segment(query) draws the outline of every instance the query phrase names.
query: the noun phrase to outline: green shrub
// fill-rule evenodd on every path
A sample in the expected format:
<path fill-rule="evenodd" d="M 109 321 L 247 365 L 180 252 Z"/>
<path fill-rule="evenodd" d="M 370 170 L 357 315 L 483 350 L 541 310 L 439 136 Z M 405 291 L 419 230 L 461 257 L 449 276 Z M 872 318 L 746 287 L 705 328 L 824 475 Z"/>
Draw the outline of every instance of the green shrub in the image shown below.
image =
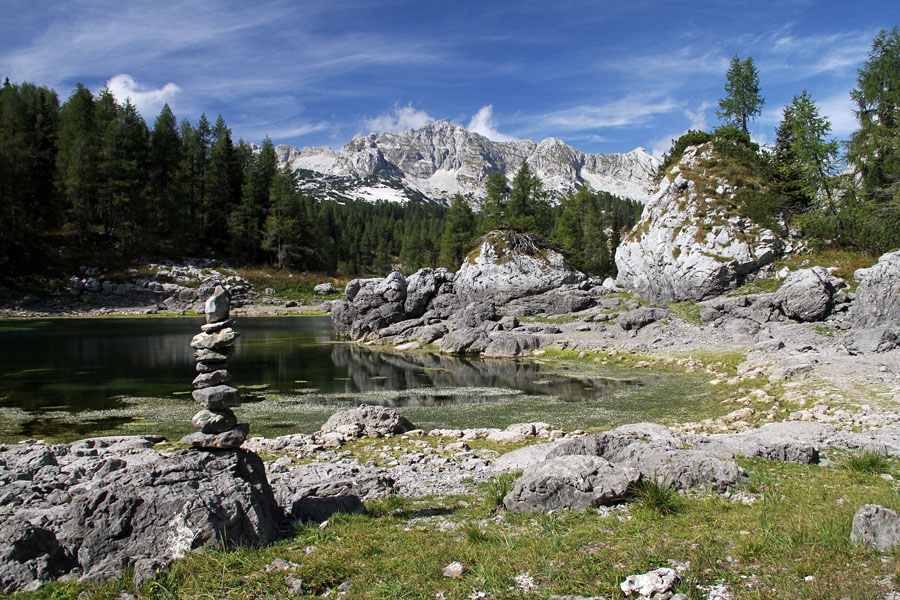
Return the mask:
<path fill-rule="evenodd" d="M 714 137 L 710 133 L 699 130 L 690 130 L 673 142 L 668 152 L 663 154 L 663 158 L 656 176 L 657 181 L 660 180 L 668 168 L 679 162 L 685 151 L 688 147 L 699 145 L 709 142 Z"/>

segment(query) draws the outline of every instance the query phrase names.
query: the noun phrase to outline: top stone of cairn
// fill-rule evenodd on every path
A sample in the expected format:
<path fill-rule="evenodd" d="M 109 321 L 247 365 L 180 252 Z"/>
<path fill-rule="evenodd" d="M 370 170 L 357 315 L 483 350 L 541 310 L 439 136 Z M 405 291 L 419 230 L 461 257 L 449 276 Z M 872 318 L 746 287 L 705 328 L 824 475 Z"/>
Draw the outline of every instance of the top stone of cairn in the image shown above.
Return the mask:
<path fill-rule="evenodd" d="M 205 306 L 206 323 L 216 323 L 224 321 L 229 318 L 230 300 L 228 293 L 222 286 L 217 286 L 214 292 L 207 300 Z"/>

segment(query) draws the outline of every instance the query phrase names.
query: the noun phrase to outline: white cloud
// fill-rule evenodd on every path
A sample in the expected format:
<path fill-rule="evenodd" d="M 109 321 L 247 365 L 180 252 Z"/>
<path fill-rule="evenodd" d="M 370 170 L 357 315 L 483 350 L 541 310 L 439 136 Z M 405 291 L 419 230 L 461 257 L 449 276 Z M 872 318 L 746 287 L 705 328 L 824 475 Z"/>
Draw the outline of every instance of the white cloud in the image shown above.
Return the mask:
<path fill-rule="evenodd" d="M 466 127 L 467 131 L 480 134 L 493 141 L 501 142 L 504 141 L 512 141 L 517 138 L 502 133 L 497 130 L 497 124 L 492 115 L 492 105 L 486 105 L 481 108 L 471 119 Z"/>
<path fill-rule="evenodd" d="M 549 113 L 537 117 L 536 122 L 542 129 L 553 129 L 569 131 L 579 131 L 612 127 L 632 126 L 645 123 L 655 116 L 682 109 L 682 104 L 668 98 L 660 99 L 654 96 L 645 97 L 633 95 L 599 105 L 587 105 Z"/>
<path fill-rule="evenodd" d="M 414 108 L 410 102 L 407 106 L 399 107 L 395 105 L 393 111 L 370 119 L 363 119 L 363 125 L 367 132 L 373 132 L 377 133 L 386 132 L 391 132 L 398 133 L 410 129 L 417 129 L 436 120 L 425 112 Z"/>
<path fill-rule="evenodd" d="M 118 102 L 124 103 L 126 99 L 130 99 L 147 121 L 151 124 L 162 108 L 164 104 L 172 102 L 176 94 L 182 90 L 175 84 L 170 82 L 159 89 L 149 89 L 135 81 L 129 74 L 117 74 L 107 81 L 106 85 Z"/>
<path fill-rule="evenodd" d="M 670 149 L 673 141 L 685 134 L 689 130 L 706 130 L 708 126 L 706 116 L 707 110 L 713 106 L 710 102 L 705 102 L 695 111 L 685 108 L 683 112 L 690 122 L 688 128 L 676 133 L 672 133 L 653 140 L 649 144 L 651 154 L 659 158 Z"/>
<path fill-rule="evenodd" d="M 842 92 L 821 101 L 817 103 L 819 108 L 820 114 L 828 118 L 832 127 L 832 134 L 843 139 L 847 139 L 859 126 L 854 110 L 854 104 L 850 96 L 849 92 Z"/>

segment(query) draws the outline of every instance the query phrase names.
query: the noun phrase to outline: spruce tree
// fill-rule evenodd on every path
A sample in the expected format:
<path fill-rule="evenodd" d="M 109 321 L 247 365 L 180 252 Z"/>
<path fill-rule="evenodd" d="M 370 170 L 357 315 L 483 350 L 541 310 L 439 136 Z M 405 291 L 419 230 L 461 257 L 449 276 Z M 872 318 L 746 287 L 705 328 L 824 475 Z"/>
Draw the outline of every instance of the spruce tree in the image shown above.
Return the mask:
<path fill-rule="evenodd" d="M 86 233 L 95 220 L 97 206 L 98 180 L 99 138 L 93 97 L 90 91 L 79 83 L 67 101 L 61 106 L 58 142 L 57 165 L 61 190 L 67 201 L 74 222 L 80 232 Z"/>

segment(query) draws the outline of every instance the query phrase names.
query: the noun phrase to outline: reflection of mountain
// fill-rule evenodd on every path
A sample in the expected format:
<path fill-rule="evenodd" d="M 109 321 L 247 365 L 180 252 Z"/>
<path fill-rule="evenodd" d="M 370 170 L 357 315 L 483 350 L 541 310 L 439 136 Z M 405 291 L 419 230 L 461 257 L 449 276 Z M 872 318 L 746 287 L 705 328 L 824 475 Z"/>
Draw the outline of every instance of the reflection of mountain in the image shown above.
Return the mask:
<path fill-rule="evenodd" d="M 581 374 L 563 374 L 538 362 L 509 360 L 486 360 L 425 353 L 414 354 L 365 349 L 351 344 L 333 345 L 331 357 L 333 364 L 347 368 L 346 393 L 384 392 L 383 397 L 375 400 L 393 406 L 433 406 L 451 403 L 481 403 L 499 400 L 521 394 L 552 396 L 567 402 L 590 401 L 609 396 L 627 386 L 642 384 L 640 380 L 617 380 Z"/>

